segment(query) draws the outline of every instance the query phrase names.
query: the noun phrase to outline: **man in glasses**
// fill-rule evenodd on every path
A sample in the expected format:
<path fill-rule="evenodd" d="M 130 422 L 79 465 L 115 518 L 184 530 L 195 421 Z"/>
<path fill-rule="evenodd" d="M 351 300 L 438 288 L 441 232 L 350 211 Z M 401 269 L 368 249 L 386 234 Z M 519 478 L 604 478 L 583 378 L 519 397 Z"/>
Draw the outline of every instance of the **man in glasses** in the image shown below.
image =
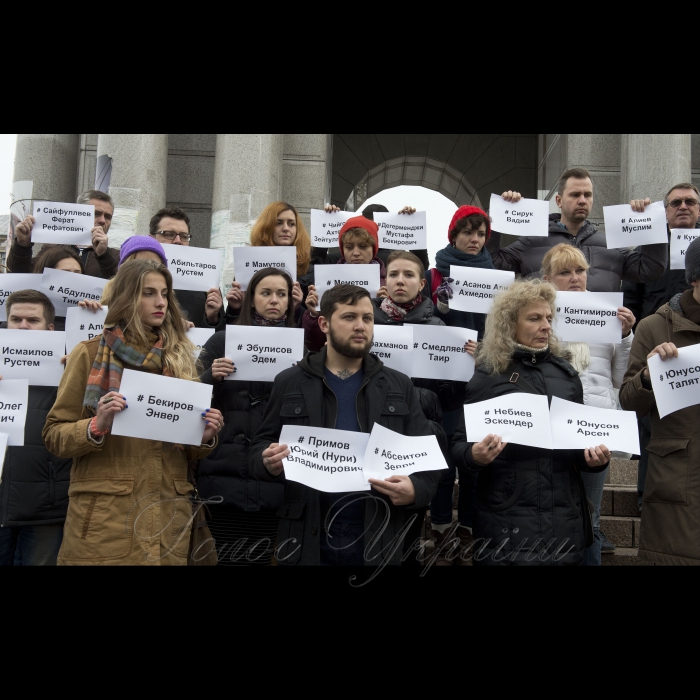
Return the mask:
<path fill-rule="evenodd" d="M 187 319 L 200 328 L 215 328 L 222 331 L 225 327 L 225 318 L 223 312 L 223 300 L 219 288 L 211 288 L 206 292 L 183 290 L 175 290 L 175 295 Z M 161 209 L 150 219 L 149 230 L 150 235 L 160 243 L 186 246 L 190 246 L 191 236 L 189 226 L 189 218 L 185 211 L 176 206 Z"/>

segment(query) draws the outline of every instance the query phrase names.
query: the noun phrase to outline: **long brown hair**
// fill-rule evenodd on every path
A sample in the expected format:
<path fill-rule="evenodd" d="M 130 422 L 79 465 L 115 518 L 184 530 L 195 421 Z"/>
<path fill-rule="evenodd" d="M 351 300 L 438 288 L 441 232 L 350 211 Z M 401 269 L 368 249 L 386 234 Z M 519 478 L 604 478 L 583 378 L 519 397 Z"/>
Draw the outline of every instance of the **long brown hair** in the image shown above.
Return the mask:
<path fill-rule="evenodd" d="M 255 304 L 254 299 L 257 286 L 266 278 L 272 276 L 279 276 L 285 279 L 287 284 L 288 302 L 285 327 L 296 327 L 293 300 L 292 295 L 293 283 L 290 275 L 279 269 L 267 267 L 255 272 L 250 281 L 246 291 L 243 305 L 236 323 L 238 325 L 253 326 L 252 316 Z"/>

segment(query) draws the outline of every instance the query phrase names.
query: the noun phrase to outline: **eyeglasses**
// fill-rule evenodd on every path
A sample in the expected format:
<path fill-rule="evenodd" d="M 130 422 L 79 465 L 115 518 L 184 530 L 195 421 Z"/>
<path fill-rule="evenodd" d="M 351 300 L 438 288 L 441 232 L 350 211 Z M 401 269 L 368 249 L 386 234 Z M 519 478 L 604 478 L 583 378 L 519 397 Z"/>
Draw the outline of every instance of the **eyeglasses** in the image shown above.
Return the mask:
<path fill-rule="evenodd" d="M 189 242 L 192 236 L 189 234 L 182 233 L 171 231 L 158 231 L 155 233 L 161 235 L 169 241 L 173 241 L 178 235 L 182 242 Z"/>
<path fill-rule="evenodd" d="M 698 200 L 691 198 L 681 198 L 675 199 L 670 201 L 668 205 L 674 209 L 680 207 L 684 203 L 688 208 L 698 205 Z"/>

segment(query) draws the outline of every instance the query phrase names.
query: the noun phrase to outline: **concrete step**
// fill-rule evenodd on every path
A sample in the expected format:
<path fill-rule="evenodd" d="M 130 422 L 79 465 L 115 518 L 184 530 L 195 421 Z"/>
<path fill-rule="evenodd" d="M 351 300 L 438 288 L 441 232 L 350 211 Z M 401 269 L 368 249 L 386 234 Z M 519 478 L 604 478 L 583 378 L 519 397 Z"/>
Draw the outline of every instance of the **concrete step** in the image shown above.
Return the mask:
<path fill-rule="evenodd" d="M 640 517 L 641 513 L 637 505 L 637 491 L 636 486 L 620 485 L 605 485 L 601 505 L 601 515 L 609 516 L 628 517 Z"/>
<path fill-rule="evenodd" d="M 636 486 L 637 482 L 638 466 L 638 461 L 618 459 L 614 457 L 611 461 L 605 483 L 608 484 Z"/>
<path fill-rule="evenodd" d="M 639 545 L 639 541 L 641 530 L 641 518 L 637 517 L 633 517 L 607 516 L 601 515 L 600 523 L 600 527 L 603 533 L 607 536 L 608 540 L 618 547 L 625 548 L 637 548 Z"/>
<path fill-rule="evenodd" d="M 649 562 L 638 558 L 638 548 L 629 548 L 617 547 L 613 553 L 603 554 L 601 558 L 601 566 L 648 566 L 653 565 Z"/>

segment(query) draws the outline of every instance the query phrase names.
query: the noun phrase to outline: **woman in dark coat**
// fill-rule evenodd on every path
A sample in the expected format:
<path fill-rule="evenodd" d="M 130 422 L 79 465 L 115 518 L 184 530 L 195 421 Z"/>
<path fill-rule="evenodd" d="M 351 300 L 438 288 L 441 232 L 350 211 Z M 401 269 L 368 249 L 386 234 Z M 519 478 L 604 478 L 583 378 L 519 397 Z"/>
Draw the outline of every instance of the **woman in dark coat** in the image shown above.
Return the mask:
<path fill-rule="evenodd" d="M 602 471 L 609 463 L 610 451 L 603 445 L 582 450 L 551 450 L 502 442 L 500 436 L 492 434 L 477 443 L 467 441 L 463 414 L 452 446 L 452 456 L 457 463 L 479 472 L 475 513 L 473 554 L 475 565 L 577 565 L 581 563 L 584 550 L 592 541 L 592 528 L 580 471 Z M 543 395 L 583 404 L 583 391 L 578 374 L 563 356 L 551 327 L 555 309 L 556 291 L 552 285 L 539 280 L 517 282 L 496 297 L 487 318 L 484 339 L 477 349 L 477 369 L 467 388 L 466 403 L 476 403 L 511 393 L 524 392 Z"/>
<path fill-rule="evenodd" d="M 211 530 L 216 543 L 220 565 L 270 564 L 278 526 L 277 510 L 283 500 L 284 484 L 259 481 L 253 477 L 248 468 L 248 448 L 261 421 L 271 392 L 273 382 L 249 381 L 224 381 L 225 377 L 236 371 L 234 362 L 225 356 L 225 330 L 214 334 L 203 347 L 200 357 L 203 368 L 200 380 L 214 386 L 212 406 L 218 408 L 224 415 L 225 426 L 219 436 L 219 445 L 210 456 L 199 463 L 197 483 L 200 497 L 214 501 L 223 498 L 221 503 L 208 505 L 212 517 Z M 277 269 L 265 268 L 253 274 L 235 324 L 250 326 L 294 327 L 292 295 L 293 287 L 291 277 Z"/>

